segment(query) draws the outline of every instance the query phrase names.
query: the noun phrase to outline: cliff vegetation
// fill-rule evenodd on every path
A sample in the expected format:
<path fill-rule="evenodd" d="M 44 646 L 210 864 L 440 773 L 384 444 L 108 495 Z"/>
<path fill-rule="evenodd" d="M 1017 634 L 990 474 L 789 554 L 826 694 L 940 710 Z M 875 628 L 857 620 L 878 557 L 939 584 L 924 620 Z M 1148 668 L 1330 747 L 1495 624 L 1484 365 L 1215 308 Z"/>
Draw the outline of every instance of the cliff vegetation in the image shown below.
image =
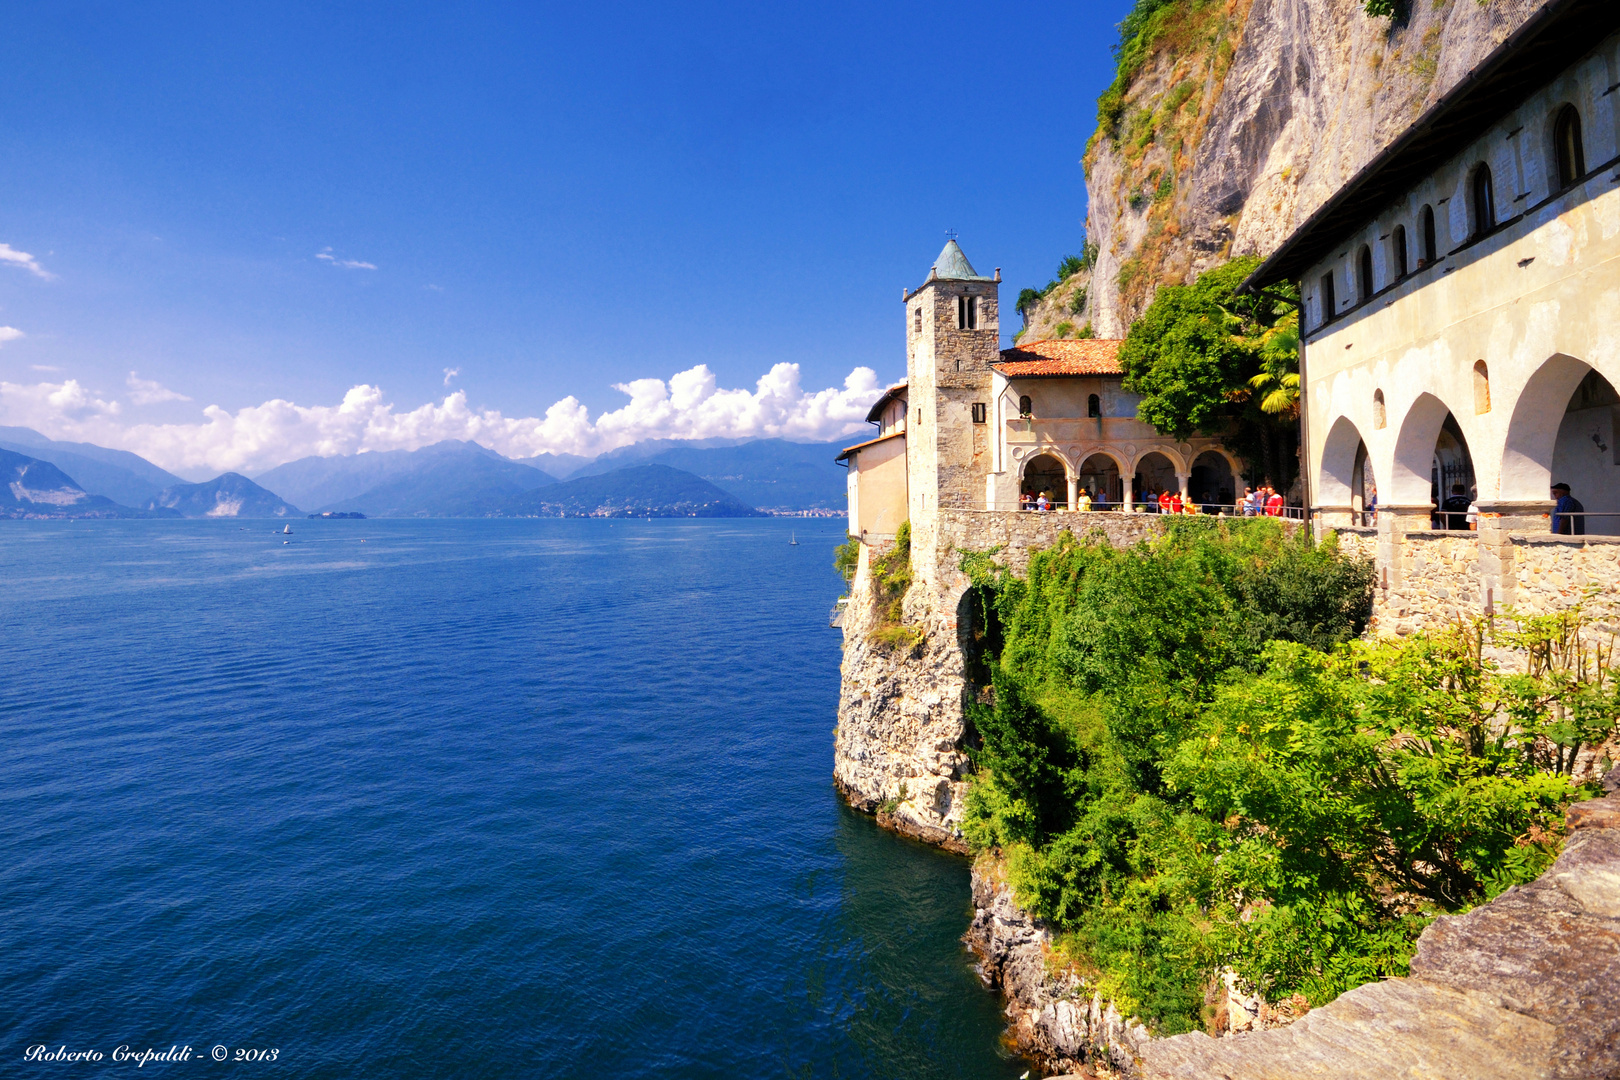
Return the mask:
<path fill-rule="evenodd" d="M 969 707 L 979 745 L 964 829 L 976 850 L 1000 852 L 1020 904 L 1057 929 L 1060 952 L 1102 994 L 1167 1035 L 1211 1024 L 1209 989 L 1226 968 L 1274 1002 L 1299 995 L 1315 1006 L 1367 981 L 1405 973 L 1418 933 L 1439 914 L 1460 912 L 1542 872 L 1560 850 L 1564 808 L 1590 791 L 1572 778 L 1576 756 L 1615 738 L 1620 702 L 1609 654 L 1580 645 L 1579 613 L 1518 623 L 1476 624 L 1395 641 L 1361 642 L 1373 582 L 1370 567 L 1264 520 L 1221 522 L 1177 521 L 1163 538 L 1125 551 L 1069 538 L 1032 558 L 1024 578 L 999 570 L 988 554 L 964 559 L 988 623 L 981 642 L 993 685 L 993 703 Z M 1518 652 L 1527 670 L 1510 675 L 1491 659 L 1500 649 Z"/>

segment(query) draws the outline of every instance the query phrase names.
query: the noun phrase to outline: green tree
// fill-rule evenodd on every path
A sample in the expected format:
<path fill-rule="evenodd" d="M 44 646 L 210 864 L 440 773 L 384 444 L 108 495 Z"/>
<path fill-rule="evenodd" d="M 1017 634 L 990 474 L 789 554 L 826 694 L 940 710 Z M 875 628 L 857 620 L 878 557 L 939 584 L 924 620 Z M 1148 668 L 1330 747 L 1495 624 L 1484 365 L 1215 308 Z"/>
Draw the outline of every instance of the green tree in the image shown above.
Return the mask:
<path fill-rule="evenodd" d="M 1291 292 L 1269 292 L 1258 296 L 1240 295 L 1237 288 L 1260 263 L 1250 256 L 1204 272 L 1193 285 L 1161 287 L 1146 312 L 1131 326 L 1119 357 L 1126 372 L 1125 389 L 1142 395 L 1137 417 L 1180 440 L 1196 434 L 1217 435 L 1249 462 L 1251 470 L 1280 487 L 1290 483 L 1294 469 L 1292 452 L 1297 445 L 1297 304 Z"/>

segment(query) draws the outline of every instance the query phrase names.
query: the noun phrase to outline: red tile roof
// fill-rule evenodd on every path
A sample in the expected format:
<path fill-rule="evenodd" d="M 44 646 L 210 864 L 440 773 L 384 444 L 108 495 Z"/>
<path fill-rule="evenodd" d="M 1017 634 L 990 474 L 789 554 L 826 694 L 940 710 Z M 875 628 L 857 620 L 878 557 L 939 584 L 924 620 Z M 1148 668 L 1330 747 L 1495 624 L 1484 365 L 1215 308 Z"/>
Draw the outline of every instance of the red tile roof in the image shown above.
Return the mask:
<path fill-rule="evenodd" d="M 1010 378 L 1046 376 L 1101 375 L 1122 375 L 1124 371 L 1117 358 L 1123 341 L 1116 339 L 1067 339 L 1023 342 L 1001 352 L 999 361 L 994 362 L 995 369 Z"/>

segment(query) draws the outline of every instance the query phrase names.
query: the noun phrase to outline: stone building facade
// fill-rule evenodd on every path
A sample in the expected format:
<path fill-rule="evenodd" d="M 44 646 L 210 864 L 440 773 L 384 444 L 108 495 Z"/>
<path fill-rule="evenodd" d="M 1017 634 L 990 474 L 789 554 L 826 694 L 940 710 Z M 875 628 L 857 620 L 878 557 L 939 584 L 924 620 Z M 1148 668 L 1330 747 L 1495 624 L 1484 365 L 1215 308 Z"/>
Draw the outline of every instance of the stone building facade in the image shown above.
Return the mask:
<path fill-rule="evenodd" d="M 1253 289 L 1295 279 L 1303 301 L 1302 392 L 1311 517 L 1319 530 L 1337 529 L 1376 556 L 1379 573 L 1379 630 L 1406 632 L 1428 621 L 1515 609 L 1545 612 L 1591 595 L 1611 602 L 1620 586 L 1620 223 L 1620 6 L 1609 0 L 1552 0 L 1300 228 L 1248 283 Z M 1567 482 L 1586 510 L 1583 535 L 1551 536 L 1552 485 Z M 1466 522 L 1436 514 L 1435 506 L 1458 490 L 1477 508 L 1475 530 L 1437 528 Z"/>

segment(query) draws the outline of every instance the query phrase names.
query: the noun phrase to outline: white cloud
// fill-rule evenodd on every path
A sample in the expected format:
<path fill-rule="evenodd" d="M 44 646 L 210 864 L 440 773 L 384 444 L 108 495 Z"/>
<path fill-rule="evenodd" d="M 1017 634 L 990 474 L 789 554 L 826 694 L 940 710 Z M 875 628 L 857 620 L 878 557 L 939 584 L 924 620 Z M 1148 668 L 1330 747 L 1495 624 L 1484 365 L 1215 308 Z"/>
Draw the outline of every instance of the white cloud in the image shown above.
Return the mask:
<path fill-rule="evenodd" d="M 37 372 L 54 373 L 59 373 L 62 369 L 56 365 L 32 364 L 29 369 Z"/>
<path fill-rule="evenodd" d="M 131 401 L 137 405 L 147 405 L 173 401 L 192 401 L 190 397 L 172 390 L 153 380 L 140 379 L 135 371 L 131 371 L 126 381 Z"/>
<path fill-rule="evenodd" d="M 722 389 L 706 364 L 678 373 L 667 380 L 641 379 L 615 387 L 628 396 L 627 404 L 591 419 L 585 406 L 571 395 L 556 402 L 539 417 L 508 417 L 496 409 L 472 409 L 461 390 L 407 411 L 398 411 L 378 386 L 361 384 L 350 389 L 339 404 L 303 406 L 279 398 L 232 412 L 213 404 L 204 408 L 200 423 L 122 423 L 118 403 L 95 399 L 74 380 L 29 386 L 0 382 L 0 423 L 30 426 L 48 435 L 132 450 L 173 471 L 259 471 L 296 458 L 396 449 L 413 449 L 446 439 L 473 440 L 510 457 L 528 457 L 545 451 L 592 455 L 648 438 L 769 437 L 826 440 L 859 428 L 881 387 L 872 368 L 856 367 L 838 388 L 803 391 L 797 364 L 776 364 L 752 389 Z"/>
<path fill-rule="evenodd" d="M 33 427 L 50 427 L 57 430 L 70 430 L 82 426 L 109 425 L 122 409 L 119 402 L 98 399 L 73 378 L 61 383 L 15 384 L 0 380 L 0 414 L 6 424 Z M 107 427 L 110 432 L 117 427 Z"/>
<path fill-rule="evenodd" d="M 347 269 L 357 269 L 374 270 L 378 269 L 377 265 L 368 262 L 355 260 L 341 259 L 331 254 L 332 248 L 328 247 L 321 252 L 315 255 L 316 259 L 325 261 L 332 265 Z"/>
<path fill-rule="evenodd" d="M 444 377 L 443 382 L 444 387 L 448 387 L 453 378 L 457 377 L 461 372 L 461 367 L 454 368 L 444 368 L 443 373 Z"/>
<path fill-rule="evenodd" d="M 0 326 L 0 345 L 10 341 L 22 338 L 26 336 L 20 329 L 8 326 Z"/>
<path fill-rule="evenodd" d="M 34 257 L 28 253 L 15 250 L 5 243 L 0 243 L 0 262 L 6 262 L 26 269 L 31 273 L 44 280 L 51 280 L 56 276 L 42 268 Z"/>

